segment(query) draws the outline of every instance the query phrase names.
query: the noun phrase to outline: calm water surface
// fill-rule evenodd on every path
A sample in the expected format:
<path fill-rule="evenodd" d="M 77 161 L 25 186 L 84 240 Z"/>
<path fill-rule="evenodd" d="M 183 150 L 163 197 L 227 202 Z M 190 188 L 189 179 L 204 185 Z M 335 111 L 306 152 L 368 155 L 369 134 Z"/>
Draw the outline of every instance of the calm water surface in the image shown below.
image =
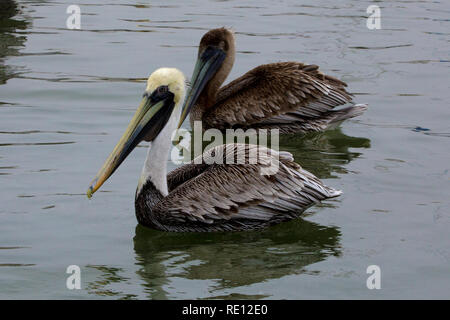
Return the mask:
<path fill-rule="evenodd" d="M 207 3 L 198 1 L 60 1 L 16 1 L 11 8 L 1 7 L 0 16 L 0 299 L 35 298 L 39 299 L 218 298 L 450 298 L 450 110 L 449 69 L 450 63 L 449 24 L 450 8 L 447 1 L 377 1 L 382 13 L 382 30 L 366 29 L 366 9 L 373 1 L 211 1 Z M 200 37 L 209 29 L 221 26 L 232 27 L 236 31 L 237 55 L 229 80 L 260 64 L 278 61 L 295 60 L 320 65 L 323 71 L 346 81 L 358 102 L 369 103 L 370 109 L 362 116 L 324 134 L 288 137 L 281 140 L 281 148 L 294 154 L 296 160 L 331 186 L 344 190 L 342 197 L 308 209 L 303 218 L 258 232 L 226 234 L 167 234 L 138 226 L 134 214 L 134 193 L 146 151 L 144 146 L 136 150 L 90 202 L 84 195 L 89 183 L 123 132 L 140 100 L 148 75 L 159 66 L 174 66 L 191 75 Z M 82 290 L 66 290 L 66 267 L 72 264 L 79 265 L 82 273 Z M 81 31 L 68 30 L 66 9 L 71 3 L 81 6 Z M 373 264 L 380 266 L 382 273 L 381 290 L 368 290 L 366 268 Z"/>

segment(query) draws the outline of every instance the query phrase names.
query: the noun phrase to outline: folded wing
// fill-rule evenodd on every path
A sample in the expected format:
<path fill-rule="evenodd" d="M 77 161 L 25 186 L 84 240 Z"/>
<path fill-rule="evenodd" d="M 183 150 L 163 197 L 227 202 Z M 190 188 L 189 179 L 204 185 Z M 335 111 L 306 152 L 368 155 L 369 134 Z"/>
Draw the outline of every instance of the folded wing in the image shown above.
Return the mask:
<path fill-rule="evenodd" d="M 195 227 L 199 232 L 203 223 L 209 232 L 214 227 L 220 230 L 254 229 L 294 218 L 306 208 L 322 200 L 333 197 L 338 196 L 341 192 L 328 187 L 310 173 L 304 170 L 297 164 L 293 162 L 292 155 L 286 152 L 279 152 L 269 149 L 252 145 L 236 144 L 228 144 L 219 146 L 203 154 L 203 164 L 189 164 L 183 177 L 192 177 L 177 186 L 157 205 L 160 209 L 166 211 L 164 224 L 168 226 L 172 224 L 179 226 L 184 225 L 188 231 Z M 237 159 L 240 154 L 245 154 L 245 164 L 206 164 L 213 159 Z M 173 180 L 179 182 L 180 172 L 169 173 L 169 186 Z"/>
<path fill-rule="evenodd" d="M 203 116 L 203 120 L 211 127 L 223 129 L 235 126 L 249 126 L 261 124 L 279 124 L 296 122 L 300 123 L 320 120 L 317 125 L 319 125 L 321 119 L 328 121 L 333 117 L 332 113 L 334 108 L 351 102 L 353 97 L 345 90 L 346 84 L 338 79 L 322 74 L 317 65 L 307 65 L 296 62 L 281 62 L 258 66 L 241 77 L 231 82 L 219 91 L 216 102 Z"/>

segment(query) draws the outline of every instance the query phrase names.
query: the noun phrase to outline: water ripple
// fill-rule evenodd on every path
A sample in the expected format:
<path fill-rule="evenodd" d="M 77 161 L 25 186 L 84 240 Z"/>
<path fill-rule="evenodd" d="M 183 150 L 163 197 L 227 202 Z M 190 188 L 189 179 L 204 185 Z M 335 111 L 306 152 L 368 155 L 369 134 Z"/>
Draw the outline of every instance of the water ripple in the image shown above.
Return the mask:
<path fill-rule="evenodd" d="M 42 142 L 30 143 L 32 142 L 24 143 L 0 143 L 0 147 L 7 146 L 34 146 L 53 145 L 59 145 L 72 144 L 77 143 L 74 141 L 65 141 L 61 142 Z"/>
<path fill-rule="evenodd" d="M 359 46 L 350 46 L 349 48 L 353 49 L 370 50 L 378 50 L 387 49 L 405 47 L 409 47 L 414 45 L 412 44 L 404 44 L 400 45 L 384 46 L 375 47 Z"/>

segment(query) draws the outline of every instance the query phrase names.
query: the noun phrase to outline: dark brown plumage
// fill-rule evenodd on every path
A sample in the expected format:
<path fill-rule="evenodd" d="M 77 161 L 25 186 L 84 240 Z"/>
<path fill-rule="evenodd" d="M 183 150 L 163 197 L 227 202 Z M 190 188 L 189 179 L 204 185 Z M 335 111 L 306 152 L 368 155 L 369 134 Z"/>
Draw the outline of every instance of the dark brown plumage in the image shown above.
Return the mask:
<path fill-rule="evenodd" d="M 230 30 L 223 28 L 211 30 L 203 36 L 200 42 L 199 51 L 199 59 L 208 47 L 219 49 L 225 53 L 225 57 L 220 67 L 207 83 L 201 92 L 190 114 L 191 127 L 194 121 L 202 121 L 203 129 L 217 128 L 222 130 L 228 128 L 264 128 L 269 129 L 278 128 L 283 133 L 321 131 L 326 129 L 332 125 L 361 114 L 366 110 L 366 105 L 355 105 L 337 110 L 333 108 L 349 103 L 353 105 L 351 94 L 346 91 L 346 83 L 335 78 L 322 73 L 317 65 L 308 65 L 298 62 L 281 62 L 262 65 L 257 67 L 221 88 L 233 65 L 235 54 L 234 36 Z"/>
<path fill-rule="evenodd" d="M 200 164 L 194 164 L 196 160 L 173 171 L 167 175 L 169 194 L 164 197 L 155 187 L 150 180 L 136 193 L 136 215 L 140 224 L 153 228 L 166 231 L 185 232 L 236 231 L 258 229 L 296 218 L 308 207 L 323 200 L 338 196 L 341 192 L 325 186 L 321 181 L 294 162 L 291 154 L 287 152 L 279 152 L 256 145 L 228 144 L 216 147 L 204 153 Z M 212 158 L 224 160 L 228 157 L 236 157 L 241 151 L 245 156 L 244 164 L 208 164 Z M 275 167 L 279 168 L 277 172 L 272 171 Z"/>

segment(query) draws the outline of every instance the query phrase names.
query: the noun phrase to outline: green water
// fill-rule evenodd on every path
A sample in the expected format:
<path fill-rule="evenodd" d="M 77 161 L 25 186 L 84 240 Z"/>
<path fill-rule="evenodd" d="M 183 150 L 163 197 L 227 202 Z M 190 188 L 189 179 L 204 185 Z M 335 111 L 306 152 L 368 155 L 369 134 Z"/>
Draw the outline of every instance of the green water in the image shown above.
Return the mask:
<path fill-rule="evenodd" d="M 17 1 L 0 11 L 0 298 L 69 299 L 103 299 L 152 298 L 162 299 L 199 298 L 337 299 L 346 298 L 450 298 L 450 174 L 449 6 L 445 1 L 380 1 L 382 30 L 369 30 L 366 26 L 366 9 L 373 1 L 207 1 L 83 1 L 61 1 Z M 123 132 L 139 102 L 149 73 L 161 66 L 177 67 L 190 77 L 193 68 L 199 39 L 208 29 L 221 26 L 233 27 L 236 32 L 237 57 L 228 81 L 263 63 L 292 60 L 321 65 L 322 70 L 347 82 L 358 103 L 368 103 L 370 108 L 363 116 L 345 123 L 338 129 L 322 134 L 288 137 L 281 140 L 281 149 L 291 151 L 297 161 L 329 185 L 345 192 L 342 196 L 309 209 L 301 219 L 256 232 L 225 234 L 169 234 L 138 227 L 134 214 L 134 193 L 146 152 L 145 147 L 137 148 L 91 201 L 86 198 L 85 192 L 91 180 Z M 66 9 L 72 3 L 81 7 L 81 30 L 68 30 Z M 68 290 L 66 269 L 70 264 L 81 267 L 81 290 Z M 368 265 L 378 265 L 381 270 L 381 290 L 369 290 L 366 285 Z"/>

